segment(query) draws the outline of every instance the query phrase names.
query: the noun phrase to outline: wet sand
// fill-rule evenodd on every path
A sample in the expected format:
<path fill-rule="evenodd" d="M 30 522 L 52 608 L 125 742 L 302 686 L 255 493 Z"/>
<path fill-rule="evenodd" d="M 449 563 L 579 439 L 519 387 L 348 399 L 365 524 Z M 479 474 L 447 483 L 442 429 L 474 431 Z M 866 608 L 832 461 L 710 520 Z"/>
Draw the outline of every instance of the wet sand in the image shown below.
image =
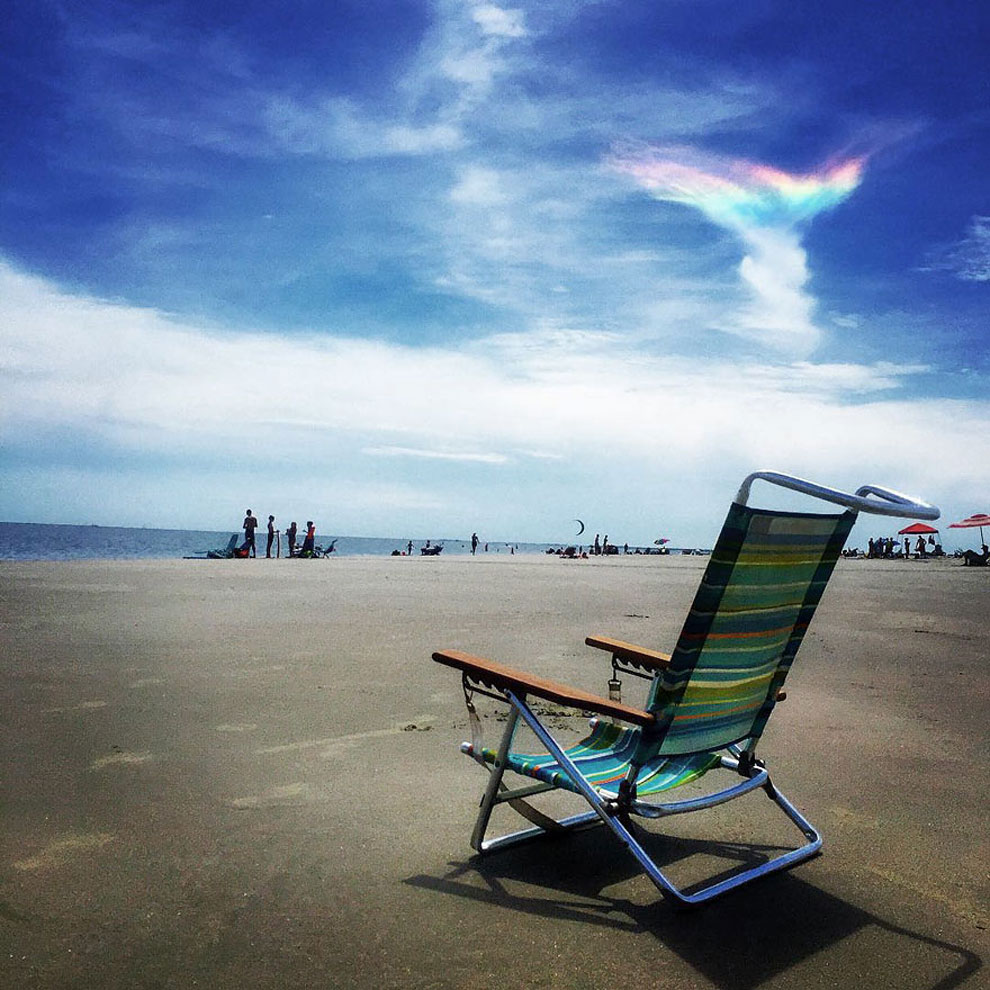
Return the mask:
<path fill-rule="evenodd" d="M 599 829 L 478 859 L 467 844 L 485 774 L 457 751 L 468 731 L 458 676 L 429 660 L 434 648 L 459 647 L 603 694 L 609 657 L 582 645 L 591 632 L 670 649 L 705 562 L 702 558 L 626 558 L 572 562 L 529 556 L 284 561 L 0 563 L 0 773 L 0 985 L 19 988 L 356 987 L 844 987 L 942 988 L 986 985 L 988 898 L 987 783 L 990 572 L 949 562 L 841 561 L 760 749 L 778 785 L 825 834 L 824 855 L 691 913 L 673 911 L 610 835 Z M 722 809 L 669 821 L 654 848 L 676 877 L 724 869 L 731 843 L 788 840 L 755 795 Z M 557 716 L 564 732 L 580 729 L 578 716 Z M 485 729 L 499 730 L 493 705 Z"/>

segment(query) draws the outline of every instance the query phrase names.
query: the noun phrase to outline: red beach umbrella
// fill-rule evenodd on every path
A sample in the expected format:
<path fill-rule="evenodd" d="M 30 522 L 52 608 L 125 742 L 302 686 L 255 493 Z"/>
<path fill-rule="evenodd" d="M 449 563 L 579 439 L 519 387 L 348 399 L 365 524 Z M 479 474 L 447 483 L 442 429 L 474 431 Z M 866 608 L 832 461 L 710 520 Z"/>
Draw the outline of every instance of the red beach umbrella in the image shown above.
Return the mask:
<path fill-rule="evenodd" d="M 982 545 L 985 542 L 983 536 L 983 526 L 990 526 L 990 515 L 981 513 L 977 513 L 961 521 L 950 524 L 949 528 L 971 528 L 980 527 L 980 539 Z"/>
<path fill-rule="evenodd" d="M 938 530 L 924 523 L 915 523 L 898 531 L 899 535 L 937 534 Z"/>

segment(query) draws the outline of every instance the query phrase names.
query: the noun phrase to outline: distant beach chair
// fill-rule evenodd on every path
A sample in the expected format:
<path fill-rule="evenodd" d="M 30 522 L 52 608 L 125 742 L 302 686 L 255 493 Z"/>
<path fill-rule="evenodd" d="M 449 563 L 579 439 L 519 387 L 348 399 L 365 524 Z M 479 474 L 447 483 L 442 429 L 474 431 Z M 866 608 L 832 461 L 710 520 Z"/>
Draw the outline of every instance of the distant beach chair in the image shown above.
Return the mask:
<path fill-rule="evenodd" d="M 731 507 L 672 655 L 601 637 L 588 637 L 588 644 L 611 652 L 613 669 L 608 699 L 455 650 L 435 652 L 432 659 L 460 670 L 474 738 L 460 748 L 490 772 L 470 844 L 481 854 L 538 837 L 603 824 L 627 847 L 662 894 L 685 906 L 701 903 L 766 874 L 789 867 L 818 853 L 822 842 L 819 833 L 775 787 L 756 749 L 790 668 L 858 512 L 935 520 L 939 509 L 883 488 L 868 485 L 848 494 L 775 472 L 761 471 L 746 477 Z M 660 869 L 641 841 L 631 815 L 651 819 L 710 808 L 743 795 L 760 787 L 803 836 L 803 845 L 768 858 L 765 846 L 712 843 L 711 853 L 743 863 L 711 881 L 681 889 Z M 750 487 L 756 479 L 846 507 L 836 515 L 750 508 Z M 600 716 L 592 720 L 590 735 L 569 747 L 555 737 L 553 724 L 530 703 L 533 697 Z M 484 747 L 473 695 L 480 694 L 511 705 L 506 726 L 497 749 Z M 592 809 L 557 821 L 536 808 L 526 798 L 556 789 L 583 796 Z M 721 789 L 677 801 L 660 802 L 657 797 L 719 769 L 731 778 Z M 494 839 L 485 838 L 493 808 L 506 802 L 534 826 Z M 644 709 L 621 703 L 619 672 L 646 677 L 652 682 Z M 514 738 L 521 718 L 546 751 L 534 754 L 515 750 Z M 502 778 L 508 769 L 532 781 L 510 790 Z"/>
<path fill-rule="evenodd" d="M 334 539 L 325 548 L 321 545 L 314 545 L 310 547 L 305 544 L 289 555 L 294 559 L 329 559 L 330 555 L 334 553 L 338 539 Z"/>
<path fill-rule="evenodd" d="M 235 532 L 231 536 L 226 547 L 200 551 L 196 556 L 188 556 L 183 559 L 225 559 L 232 558 L 236 556 L 239 534 Z"/>
<path fill-rule="evenodd" d="M 231 536 L 226 547 L 222 549 L 216 549 L 207 551 L 207 557 L 212 559 L 229 558 L 234 557 L 238 542 L 239 534 L 235 532 Z"/>

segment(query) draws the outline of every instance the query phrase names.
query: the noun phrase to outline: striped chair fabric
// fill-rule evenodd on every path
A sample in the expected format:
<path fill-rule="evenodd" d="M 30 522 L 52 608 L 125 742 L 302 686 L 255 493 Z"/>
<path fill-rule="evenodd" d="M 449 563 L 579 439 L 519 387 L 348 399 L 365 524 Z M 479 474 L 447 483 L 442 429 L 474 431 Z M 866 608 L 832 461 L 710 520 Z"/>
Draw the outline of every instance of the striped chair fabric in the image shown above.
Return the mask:
<path fill-rule="evenodd" d="M 617 793 L 620 781 L 625 778 L 639 742 L 639 730 L 619 726 L 605 720 L 594 720 L 590 736 L 566 751 L 568 756 L 575 761 L 587 780 L 606 797 Z M 637 794 L 642 797 L 674 788 L 698 778 L 718 764 L 720 756 L 706 752 L 675 757 L 656 756 L 640 768 L 637 777 Z M 578 789 L 553 757 L 548 754 L 509 753 L 506 766 L 519 774 L 529 776 L 546 783 L 579 793 Z M 495 749 L 486 747 L 483 751 L 484 760 L 493 764 L 498 756 Z"/>
<path fill-rule="evenodd" d="M 667 756 L 720 748 L 761 734 L 856 517 L 855 513 L 827 514 L 787 513 L 757 509 L 733 503 L 667 668 L 653 683 L 647 706 L 658 718 L 659 752 Z"/>
<path fill-rule="evenodd" d="M 640 796 L 664 791 L 695 779 L 720 763 L 717 750 L 761 734 L 856 517 L 855 513 L 827 514 L 790 513 L 761 510 L 733 503 L 674 651 L 670 666 L 653 680 L 647 707 L 658 716 L 655 729 L 622 728 L 605 721 L 594 722 L 590 736 L 566 751 L 593 785 L 607 792 L 616 790 L 633 761 L 640 765 L 635 788 Z M 578 790 L 551 756 L 509 752 L 507 768 L 555 786 Z M 482 751 L 488 763 L 497 759 L 494 749 Z"/>

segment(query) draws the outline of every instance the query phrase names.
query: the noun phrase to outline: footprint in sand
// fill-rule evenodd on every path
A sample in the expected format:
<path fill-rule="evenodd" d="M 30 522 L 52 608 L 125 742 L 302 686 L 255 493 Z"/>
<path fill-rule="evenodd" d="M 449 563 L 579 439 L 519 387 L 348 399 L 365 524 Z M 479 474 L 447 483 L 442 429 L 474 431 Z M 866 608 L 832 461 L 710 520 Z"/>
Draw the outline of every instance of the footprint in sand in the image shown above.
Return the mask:
<path fill-rule="evenodd" d="M 108 706 L 108 702 L 104 700 L 87 700 L 74 705 L 44 709 L 42 711 L 43 714 L 64 713 L 78 711 L 88 711 L 97 710 Z"/>
<path fill-rule="evenodd" d="M 232 807 L 240 809 L 256 809 L 286 806 L 296 806 L 312 802 L 317 800 L 317 795 L 313 787 L 306 783 L 300 782 L 271 788 L 259 795 L 249 796 L 232 799 L 229 803 Z"/>
<path fill-rule="evenodd" d="M 127 752 L 121 751 L 102 757 L 98 758 L 90 763 L 89 770 L 98 770 L 109 766 L 122 765 L 137 765 L 153 761 L 153 755 L 148 751 L 134 752 Z"/>
<path fill-rule="evenodd" d="M 107 833 L 88 833 L 71 835 L 50 843 L 33 856 L 13 863 L 15 869 L 23 871 L 50 869 L 64 865 L 81 853 L 100 848 L 112 841 L 114 837 Z"/>

